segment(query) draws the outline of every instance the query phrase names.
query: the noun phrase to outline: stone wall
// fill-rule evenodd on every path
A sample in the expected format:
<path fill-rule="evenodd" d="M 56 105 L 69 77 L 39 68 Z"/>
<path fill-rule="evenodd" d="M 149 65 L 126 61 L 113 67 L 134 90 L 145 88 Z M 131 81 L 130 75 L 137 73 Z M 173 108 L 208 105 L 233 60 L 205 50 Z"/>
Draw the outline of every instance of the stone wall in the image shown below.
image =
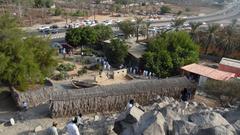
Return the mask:
<path fill-rule="evenodd" d="M 39 105 L 42 104 L 49 102 L 49 101 L 51 98 L 51 96 L 58 90 L 54 90 L 52 84 L 51 84 L 47 86 L 43 86 L 37 89 L 32 90 L 28 90 L 24 92 L 17 91 L 15 88 L 11 88 L 12 94 L 12 96 L 15 102 L 18 107 L 21 107 L 23 102 L 27 102 L 29 107 L 34 107 Z"/>
<path fill-rule="evenodd" d="M 187 88 L 192 91 L 193 94 L 195 94 L 195 86 L 184 77 L 176 78 L 158 80 L 133 81 L 129 83 L 113 85 L 90 88 L 73 91 L 60 92 L 54 96 L 50 103 L 50 107 L 49 107 L 52 117 L 69 116 L 77 115 L 79 113 L 87 113 L 120 111 L 125 107 L 127 102 L 131 99 L 135 99 L 138 103 L 143 105 L 147 105 L 152 102 L 150 101 L 158 95 L 163 96 L 167 96 L 177 98 L 179 98 L 182 90 L 185 88 Z"/>
<path fill-rule="evenodd" d="M 119 70 L 113 71 L 113 79 L 116 79 L 125 77 L 127 74 L 127 69 L 123 69 Z"/>
<path fill-rule="evenodd" d="M 100 75 L 96 75 L 94 78 L 94 81 L 98 83 L 100 83 L 104 81 L 108 80 L 108 78 L 106 74 L 107 73 L 101 72 L 101 74 Z"/>

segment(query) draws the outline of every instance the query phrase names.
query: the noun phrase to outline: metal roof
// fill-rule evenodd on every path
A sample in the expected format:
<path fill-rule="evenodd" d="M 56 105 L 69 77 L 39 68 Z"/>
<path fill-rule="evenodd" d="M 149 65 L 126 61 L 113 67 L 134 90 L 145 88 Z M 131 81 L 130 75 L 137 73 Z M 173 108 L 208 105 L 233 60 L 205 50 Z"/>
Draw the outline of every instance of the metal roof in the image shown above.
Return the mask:
<path fill-rule="evenodd" d="M 228 80 L 235 77 L 235 73 L 232 73 L 219 70 L 205 66 L 194 63 L 183 67 L 180 68 L 183 70 L 193 73 L 203 76 L 216 80 Z"/>
<path fill-rule="evenodd" d="M 240 60 L 237 60 L 223 57 L 220 62 L 220 64 L 229 66 L 233 67 L 240 68 Z"/>

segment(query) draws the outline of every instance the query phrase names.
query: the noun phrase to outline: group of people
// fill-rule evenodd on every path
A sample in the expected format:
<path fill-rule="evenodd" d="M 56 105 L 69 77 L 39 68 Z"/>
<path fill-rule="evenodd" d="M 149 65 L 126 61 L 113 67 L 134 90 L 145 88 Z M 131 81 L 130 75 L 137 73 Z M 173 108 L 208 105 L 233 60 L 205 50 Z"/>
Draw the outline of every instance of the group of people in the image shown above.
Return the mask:
<path fill-rule="evenodd" d="M 82 127 L 83 127 L 82 115 L 81 113 L 77 116 L 72 118 L 70 122 L 68 123 L 66 127 L 66 132 L 67 130 L 68 135 L 80 135 L 80 133 L 79 128 Z M 50 127 L 47 131 L 47 135 L 58 135 L 57 124 L 56 122 L 53 122 L 52 127 Z"/>
<path fill-rule="evenodd" d="M 101 58 L 97 60 L 102 66 L 103 68 L 103 70 L 109 70 L 110 71 L 111 70 L 111 66 L 107 60 L 103 58 Z"/>
<path fill-rule="evenodd" d="M 181 103 L 181 112 L 184 116 L 185 111 L 188 107 L 189 101 L 191 99 L 192 95 L 191 91 L 186 88 L 184 88 L 182 92 L 181 90 L 181 97 L 180 95 Z M 127 102 L 126 110 L 129 110 L 134 106 L 135 102 L 132 98 L 131 100 L 129 100 L 128 104 Z"/>
<path fill-rule="evenodd" d="M 141 75 L 145 77 L 151 78 L 151 77 L 155 76 L 154 73 L 151 72 L 147 70 L 139 70 L 138 68 L 134 68 L 130 67 L 128 70 L 129 73 Z"/>

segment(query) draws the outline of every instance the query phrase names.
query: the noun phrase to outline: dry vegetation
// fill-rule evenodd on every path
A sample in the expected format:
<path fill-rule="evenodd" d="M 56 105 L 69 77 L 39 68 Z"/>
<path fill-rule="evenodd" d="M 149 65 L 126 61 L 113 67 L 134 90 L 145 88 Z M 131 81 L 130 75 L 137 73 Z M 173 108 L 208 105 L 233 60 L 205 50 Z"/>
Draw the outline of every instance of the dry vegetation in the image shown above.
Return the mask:
<path fill-rule="evenodd" d="M 222 105 L 228 105 L 229 103 L 231 104 L 235 102 L 240 99 L 240 92 L 239 94 L 240 88 L 240 82 L 239 80 L 221 81 L 208 80 L 208 81 L 205 86 L 205 91 L 210 94 L 213 95 L 218 98 Z"/>
<path fill-rule="evenodd" d="M 55 8 L 45 8 L 47 7 L 37 8 L 32 5 L 33 4 L 26 2 L 28 1 L 23 1 L 19 3 L 0 3 L 0 13 L 8 12 L 14 14 L 19 17 L 20 23 L 24 26 L 31 26 L 35 24 L 47 24 L 57 22 L 63 22 L 67 18 L 71 21 L 73 21 L 83 17 L 83 18 L 87 18 L 94 15 L 103 15 L 106 17 L 108 17 L 115 14 L 119 14 L 132 15 L 134 16 L 139 13 L 154 14 L 160 10 L 161 5 L 149 4 L 143 5 L 123 6 L 125 5 L 109 4 L 102 3 L 98 4 L 91 4 L 91 1 L 72 1 L 66 2 L 68 1 L 59 0 L 61 1 L 55 1 Z M 200 13 L 204 13 L 206 14 L 220 9 L 219 7 L 209 6 L 191 6 L 172 4 L 167 4 L 172 10 L 171 12 L 175 14 L 180 11 L 185 15 L 197 15 Z M 59 14 L 55 14 L 55 10 L 59 10 Z"/>

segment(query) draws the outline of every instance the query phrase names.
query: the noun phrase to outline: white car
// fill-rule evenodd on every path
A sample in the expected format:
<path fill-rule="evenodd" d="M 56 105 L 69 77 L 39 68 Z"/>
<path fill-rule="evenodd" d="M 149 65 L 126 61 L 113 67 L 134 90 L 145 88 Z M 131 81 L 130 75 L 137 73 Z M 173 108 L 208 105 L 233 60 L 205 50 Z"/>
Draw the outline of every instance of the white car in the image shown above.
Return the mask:
<path fill-rule="evenodd" d="M 103 24 L 103 25 L 107 26 L 108 25 L 112 25 L 113 23 L 113 21 L 111 20 L 106 20 L 102 22 Z"/>
<path fill-rule="evenodd" d="M 190 26 L 189 23 L 184 23 L 183 26 L 185 27 L 189 27 Z"/>
<path fill-rule="evenodd" d="M 207 23 L 206 22 L 202 22 L 202 25 L 206 25 Z"/>
<path fill-rule="evenodd" d="M 37 29 L 40 31 L 42 31 L 46 29 L 50 29 L 50 26 L 42 26 Z"/>

